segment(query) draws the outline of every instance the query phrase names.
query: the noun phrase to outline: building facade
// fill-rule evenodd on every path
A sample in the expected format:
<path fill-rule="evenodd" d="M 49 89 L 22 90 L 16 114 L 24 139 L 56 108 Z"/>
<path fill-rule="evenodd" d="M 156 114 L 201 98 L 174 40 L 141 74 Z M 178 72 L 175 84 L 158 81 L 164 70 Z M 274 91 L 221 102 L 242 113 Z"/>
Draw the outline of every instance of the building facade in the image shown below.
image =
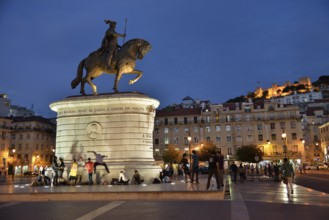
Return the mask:
<path fill-rule="evenodd" d="M 6 158 L 8 171 L 10 170 L 17 175 L 24 174 L 25 171 L 38 171 L 40 166 L 49 166 L 51 163 L 51 159 L 55 152 L 56 125 L 49 120 L 38 116 L 31 117 L 17 117 L 5 118 L 10 121 L 10 129 L 6 135 L 6 140 L 8 141 L 5 146 L 6 150 L 2 158 Z"/>
<path fill-rule="evenodd" d="M 183 109 L 166 109 L 157 111 L 155 120 L 154 143 L 155 156 L 161 156 L 167 145 L 174 145 L 176 149 L 182 152 L 186 152 L 189 146 L 188 137 L 191 136 L 191 149 L 198 149 L 209 143 L 216 145 L 216 148 L 220 150 L 227 159 L 235 159 L 234 156 L 238 148 L 246 145 L 255 145 L 261 149 L 264 153 L 264 159 L 270 161 L 277 161 L 287 157 L 298 162 L 305 161 L 305 155 L 304 146 L 302 142 L 303 135 L 299 110 L 298 106 L 273 103 L 269 101 L 260 101 L 255 103 L 245 103 L 209 104 L 201 108 Z M 282 138 L 282 134 L 286 134 L 286 138 Z"/>

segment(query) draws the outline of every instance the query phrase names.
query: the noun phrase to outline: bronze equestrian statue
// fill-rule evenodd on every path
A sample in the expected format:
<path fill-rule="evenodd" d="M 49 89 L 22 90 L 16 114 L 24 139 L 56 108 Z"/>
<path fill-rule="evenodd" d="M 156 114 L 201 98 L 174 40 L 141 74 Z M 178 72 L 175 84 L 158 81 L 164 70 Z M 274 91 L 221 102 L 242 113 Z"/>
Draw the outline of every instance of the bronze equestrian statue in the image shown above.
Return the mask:
<path fill-rule="evenodd" d="M 116 44 L 117 48 L 113 48 L 113 44 L 110 42 L 105 44 L 104 40 L 107 36 L 107 32 L 102 43 L 102 47 L 95 51 L 89 54 L 89 56 L 81 61 L 78 67 L 76 79 L 72 80 L 71 85 L 72 89 L 76 88 L 81 82 L 81 87 L 80 92 L 82 95 L 86 95 L 84 88 L 86 81 L 91 87 L 94 95 L 97 95 L 97 89 L 96 85 L 91 81 L 104 73 L 112 74 L 116 74 L 116 76 L 113 88 L 114 92 L 118 92 L 118 83 L 124 73 L 129 74 L 138 74 L 135 78 L 129 81 L 129 85 L 135 83 L 142 75 L 142 71 L 135 69 L 136 59 L 142 59 L 148 52 L 151 48 L 150 43 L 145 40 L 141 39 L 132 39 L 123 44 L 121 48 Z M 109 31 L 112 27 L 111 33 L 115 32 L 114 30 L 115 26 L 110 26 Z M 83 70 L 85 67 L 86 73 L 85 77 L 83 77 Z M 106 23 L 110 23 L 110 25 L 114 25 L 109 20 L 105 20 Z M 108 44 L 112 46 L 111 48 L 106 48 Z M 125 33 L 123 36 L 119 34 L 115 36 L 120 36 L 125 37 Z M 117 43 L 117 39 L 111 39 Z"/>

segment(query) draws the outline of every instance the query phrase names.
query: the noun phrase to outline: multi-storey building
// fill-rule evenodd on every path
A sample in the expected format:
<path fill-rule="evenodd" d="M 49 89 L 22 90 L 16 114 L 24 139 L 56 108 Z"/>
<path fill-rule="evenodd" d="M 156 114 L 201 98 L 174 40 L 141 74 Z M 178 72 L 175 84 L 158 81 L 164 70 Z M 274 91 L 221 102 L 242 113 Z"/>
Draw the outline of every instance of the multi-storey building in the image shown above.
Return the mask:
<path fill-rule="evenodd" d="M 285 156 L 297 162 L 305 159 L 304 146 L 302 142 L 303 136 L 299 111 L 298 106 L 278 104 L 267 101 L 261 101 L 253 103 L 231 103 L 214 105 L 210 105 L 202 108 L 182 109 L 165 109 L 157 111 L 155 120 L 154 141 L 155 156 L 160 156 L 168 144 L 173 145 L 179 150 L 183 152 L 188 150 L 188 136 L 191 136 L 191 148 L 196 149 L 201 148 L 204 144 L 211 143 L 216 145 L 228 159 L 234 158 L 237 148 L 246 145 L 255 145 L 263 151 L 265 160 L 274 161 L 282 159 Z M 286 138 L 282 138 L 282 133 L 286 134 Z M 283 148 L 285 144 L 288 148 Z"/>
<path fill-rule="evenodd" d="M 319 125 L 320 135 L 320 142 L 321 154 L 318 154 L 319 156 L 318 160 L 321 161 L 322 157 L 321 159 L 320 156 L 323 156 L 323 161 L 327 162 L 328 164 L 329 160 L 329 122 L 328 122 L 324 124 L 320 126 Z"/>
<path fill-rule="evenodd" d="M 30 170 L 37 171 L 40 166 L 50 166 L 51 158 L 55 151 L 56 125 L 49 120 L 38 116 L 33 116 L 31 117 L 15 117 L 9 118 L 13 121 L 11 123 L 12 129 L 9 152 L 11 160 L 9 162 L 13 166 L 15 170 L 15 174 L 22 174 L 26 171 Z"/>
<path fill-rule="evenodd" d="M 11 120 L 6 118 L 1 118 L 0 116 L 0 159 L 1 157 L 0 165 L 1 173 L 5 173 L 7 166 L 8 161 L 9 163 L 9 154 L 11 131 Z"/>

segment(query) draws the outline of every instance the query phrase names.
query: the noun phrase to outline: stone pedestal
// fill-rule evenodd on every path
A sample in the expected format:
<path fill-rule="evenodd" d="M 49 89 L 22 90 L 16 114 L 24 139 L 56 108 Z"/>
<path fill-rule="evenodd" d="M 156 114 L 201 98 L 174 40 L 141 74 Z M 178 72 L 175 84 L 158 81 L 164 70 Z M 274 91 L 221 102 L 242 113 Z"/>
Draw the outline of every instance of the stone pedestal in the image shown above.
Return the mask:
<path fill-rule="evenodd" d="M 138 93 L 115 93 L 113 94 L 104 94 L 96 96 L 73 96 L 50 104 L 50 108 L 57 113 L 56 156 L 64 158 L 68 171 L 73 158 L 79 159 L 80 155 L 86 161 L 89 156 L 94 163 L 95 159 L 94 153 L 88 153 L 88 151 L 95 151 L 100 154 L 105 155 L 104 161 L 109 168 L 111 173 L 103 178 L 108 182 L 113 178 L 118 178 L 120 170 L 125 169 L 130 178 L 133 174 L 135 169 L 139 171 L 143 178 L 148 182 L 159 176 L 161 169 L 155 162 L 153 156 L 153 140 L 152 136 L 154 125 L 155 110 L 159 105 L 159 101 L 148 97 L 146 95 Z M 97 175 L 101 177 L 104 170 L 103 165 L 96 168 L 101 172 Z M 87 178 L 85 174 L 83 178 L 85 182 Z"/>

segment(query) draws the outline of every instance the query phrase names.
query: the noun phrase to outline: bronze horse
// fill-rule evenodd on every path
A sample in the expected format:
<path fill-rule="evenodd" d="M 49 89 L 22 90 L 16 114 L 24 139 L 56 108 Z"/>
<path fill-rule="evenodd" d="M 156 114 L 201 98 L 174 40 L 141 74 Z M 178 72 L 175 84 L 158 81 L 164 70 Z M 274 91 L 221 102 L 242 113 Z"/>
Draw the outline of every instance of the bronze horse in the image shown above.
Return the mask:
<path fill-rule="evenodd" d="M 130 74 L 138 74 L 135 78 L 129 81 L 129 85 L 135 83 L 142 75 L 142 71 L 135 69 L 135 65 L 136 59 L 142 59 L 148 52 L 151 48 L 151 45 L 146 41 L 142 39 L 132 39 L 123 44 L 120 50 L 116 54 L 112 60 L 110 68 L 106 64 L 106 53 L 103 54 L 98 51 L 95 51 L 89 54 L 89 56 L 81 61 L 78 67 L 76 79 L 72 80 L 71 85 L 72 89 L 76 88 L 81 82 L 81 87 L 80 92 L 82 95 L 86 95 L 84 88 L 86 81 L 91 87 L 94 95 L 97 95 L 97 89 L 96 85 L 91 81 L 104 73 L 112 74 L 116 74 L 116 76 L 113 88 L 114 92 L 118 92 L 118 83 L 121 78 L 123 73 Z M 87 69 L 86 70 L 86 75 L 87 76 L 83 77 L 83 68 Z"/>

